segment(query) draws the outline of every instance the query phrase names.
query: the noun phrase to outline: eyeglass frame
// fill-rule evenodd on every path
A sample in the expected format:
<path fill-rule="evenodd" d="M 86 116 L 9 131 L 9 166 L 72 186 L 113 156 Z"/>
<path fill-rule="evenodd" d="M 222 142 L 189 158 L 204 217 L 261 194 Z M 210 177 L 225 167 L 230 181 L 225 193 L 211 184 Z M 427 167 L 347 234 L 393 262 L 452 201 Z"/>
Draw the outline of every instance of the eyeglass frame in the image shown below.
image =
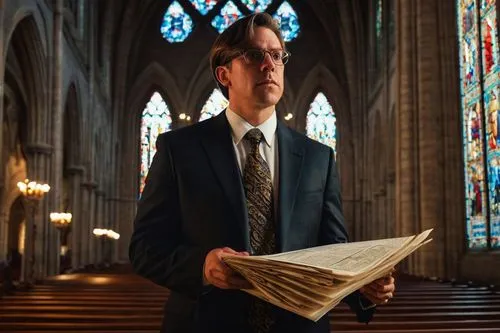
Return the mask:
<path fill-rule="evenodd" d="M 269 54 L 273 63 L 278 66 L 283 66 L 288 63 L 291 53 L 288 51 L 281 49 L 274 49 L 270 50 L 257 48 L 250 48 L 246 49 L 238 49 L 234 50 L 234 55 L 229 57 L 229 59 L 224 63 L 227 64 L 233 60 L 241 56 L 242 56 L 247 64 L 261 64 L 264 62 L 266 54 Z M 249 51 L 258 51 L 265 54 L 261 61 L 257 63 L 247 59 L 246 54 Z M 281 59 L 281 63 L 276 63 L 272 55 L 272 51 L 278 51 L 283 53 Z M 284 62 L 283 59 L 287 59 Z"/>

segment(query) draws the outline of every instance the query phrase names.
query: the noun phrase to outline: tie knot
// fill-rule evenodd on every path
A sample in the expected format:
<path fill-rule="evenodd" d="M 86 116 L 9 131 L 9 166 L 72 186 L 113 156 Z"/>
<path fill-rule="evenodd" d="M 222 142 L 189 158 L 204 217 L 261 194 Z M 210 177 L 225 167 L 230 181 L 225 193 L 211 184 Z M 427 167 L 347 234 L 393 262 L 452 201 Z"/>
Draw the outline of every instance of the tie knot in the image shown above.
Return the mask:
<path fill-rule="evenodd" d="M 260 129 L 255 128 L 250 130 L 245 134 L 245 139 L 249 140 L 253 145 L 259 145 L 263 138 L 263 134 Z"/>

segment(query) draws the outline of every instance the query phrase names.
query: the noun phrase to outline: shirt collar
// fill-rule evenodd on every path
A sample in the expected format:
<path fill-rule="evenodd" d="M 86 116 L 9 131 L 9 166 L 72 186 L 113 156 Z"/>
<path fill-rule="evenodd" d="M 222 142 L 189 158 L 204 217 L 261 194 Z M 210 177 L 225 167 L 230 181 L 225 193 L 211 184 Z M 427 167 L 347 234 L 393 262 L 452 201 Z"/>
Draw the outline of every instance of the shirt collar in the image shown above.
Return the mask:
<path fill-rule="evenodd" d="M 248 131 L 254 128 L 260 129 L 263 134 L 266 143 L 270 148 L 273 141 L 277 126 L 277 120 L 276 111 L 273 111 L 271 117 L 261 124 L 255 127 L 247 122 L 246 120 L 227 107 L 226 112 L 226 116 L 231 127 L 233 139 L 236 145 L 241 141 Z"/>

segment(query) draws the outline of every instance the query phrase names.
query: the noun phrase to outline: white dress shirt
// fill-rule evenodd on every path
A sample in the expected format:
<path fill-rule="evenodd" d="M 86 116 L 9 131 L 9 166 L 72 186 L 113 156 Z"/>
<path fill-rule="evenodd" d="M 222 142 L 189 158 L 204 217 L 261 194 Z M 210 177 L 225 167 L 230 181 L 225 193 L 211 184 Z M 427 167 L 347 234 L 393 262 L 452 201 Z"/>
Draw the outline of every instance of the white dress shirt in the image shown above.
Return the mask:
<path fill-rule="evenodd" d="M 271 178 L 273 185 L 273 191 L 274 211 L 276 215 L 278 193 L 279 173 L 278 145 L 276 132 L 277 126 L 277 118 L 275 110 L 272 114 L 265 122 L 255 127 L 233 111 L 228 107 L 226 110 L 226 116 L 230 125 L 233 142 L 237 160 L 241 175 L 243 175 L 247 156 L 251 149 L 249 140 L 243 140 L 243 139 L 247 132 L 254 128 L 260 129 L 264 137 L 259 146 L 259 150 L 261 155 L 268 164 L 271 174 Z"/>

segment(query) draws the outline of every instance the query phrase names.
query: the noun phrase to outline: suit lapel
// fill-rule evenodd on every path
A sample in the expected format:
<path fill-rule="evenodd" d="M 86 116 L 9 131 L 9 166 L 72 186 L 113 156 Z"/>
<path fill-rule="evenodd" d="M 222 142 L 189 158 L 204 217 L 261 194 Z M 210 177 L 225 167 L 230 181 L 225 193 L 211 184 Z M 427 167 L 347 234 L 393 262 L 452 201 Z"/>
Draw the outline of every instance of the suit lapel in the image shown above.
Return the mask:
<path fill-rule="evenodd" d="M 277 230 L 277 239 L 280 253 L 286 249 L 286 241 L 291 221 L 291 216 L 295 201 L 298 185 L 300 181 L 303 160 L 304 150 L 300 140 L 294 140 L 291 130 L 287 128 L 284 124 L 278 122 L 277 132 L 278 136 L 279 162 L 279 207 L 278 212 L 279 218 L 279 222 Z"/>
<path fill-rule="evenodd" d="M 223 112 L 213 119 L 211 126 L 206 126 L 206 133 L 202 136 L 201 141 L 214 172 L 235 214 L 236 218 L 235 224 L 228 228 L 236 227 L 235 231 L 238 235 L 238 239 L 244 242 L 238 244 L 248 251 L 250 250 L 248 219 L 245 200 L 245 196 L 241 176 L 237 162 L 231 135 L 230 126 L 226 117 L 225 112 Z"/>

